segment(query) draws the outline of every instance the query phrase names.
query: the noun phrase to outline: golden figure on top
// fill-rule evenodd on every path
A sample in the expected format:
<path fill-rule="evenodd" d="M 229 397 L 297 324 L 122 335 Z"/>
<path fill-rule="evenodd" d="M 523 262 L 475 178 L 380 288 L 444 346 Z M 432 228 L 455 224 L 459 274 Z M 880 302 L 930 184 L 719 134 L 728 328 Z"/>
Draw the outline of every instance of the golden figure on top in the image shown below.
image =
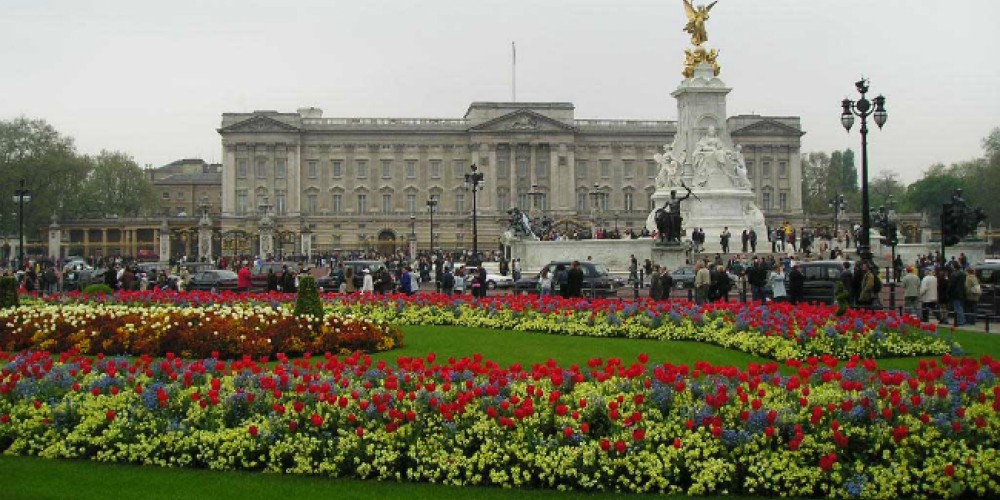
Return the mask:
<path fill-rule="evenodd" d="M 694 74 L 694 69 L 701 63 L 707 63 L 712 67 L 714 75 L 718 76 L 722 67 L 718 64 L 717 59 L 719 52 L 717 49 L 706 50 L 703 46 L 685 49 L 685 62 L 682 74 L 685 78 L 692 78 Z"/>
<path fill-rule="evenodd" d="M 702 45 L 708 39 L 705 27 L 705 23 L 709 18 L 709 12 L 717 2 L 716 0 L 707 6 L 693 6 L 690 0 L 683 0 L 685 9 L 688 19 L 688 21 L 684 28 L 685 31 L 691 34 L 691 40 L 693 45 L 698 46 Z"/>

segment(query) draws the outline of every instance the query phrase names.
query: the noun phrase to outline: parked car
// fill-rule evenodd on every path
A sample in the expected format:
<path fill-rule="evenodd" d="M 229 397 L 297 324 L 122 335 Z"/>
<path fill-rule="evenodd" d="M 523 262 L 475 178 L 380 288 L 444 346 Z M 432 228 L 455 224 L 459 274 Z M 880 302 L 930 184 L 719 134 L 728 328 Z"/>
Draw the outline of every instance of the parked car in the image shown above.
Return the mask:
<path fill-rule="evenodd" d="M 982 294 L 980 298 L 978 312 L 984 314 L 991 316 L 996 316 L 1000 311 L 1000 262 L 990 262 L 991 259 L 987 259 L 985 263 L 974 266 L 976 274 L 980 282 L 982 290 Z"/>
<path fill-rule="evenodd" d="M 363 283 L 363 270 L 367 268 L 374 277 L 375 273 L 384 268 L 388 271 L 385 263 L 378 260 L 360 260 L 356 261 L 345 261 L 344 266 L 345 273 L 348 268 L 352 269 L 354 284 L 356 289 L 360 290 Z M 390 278 L 393 280 L 393 287 L 395 290 L 395 278 L 393 274 L 389 273 Z"/>
<path fill-rule="evenodd" d="M 269 269 L 278 277 L 280 283 L 280 278 L 286 267 L 291 272 L 298 273 L 300 267 L 297 263 L 289 261 L 281 262 L 265 262 L 259 265 L 256 265 L 251 268 L 251 288 L 255 290 L 266 290 L 267 286 L 267 278 Z"/>
<path fill-rule="evenodd" d="M 670 274 L 674 283 L 674 288 L 679 289 L 694 289 L 695 273 L 693 266 L 684 266 L 673 270 Z M 739 277 L 731 272 L 727 272 L 735 291 L 739 283 Z"/>
<path fill-rule="evenodd" d="M 218 291 L 229 290 L 233 291 L 237 290 L 238 278 L 237 274 L 231 271 L 214 269 L 216 270 L 212 270 L 202 271 L 192 275 L 189 282 L 188 289 L 192 290 Z"/>
<path fill-rule="evenodd" d="M 601 264 L 581 260 L 580 264 L 584 274 L 582 295 L 589 297 L 593 295 L 605 297 L 615 297 L 618 290 L 618 282 L 610 276 L 608 268 Z M 518 293 L 536 293 L 541 270 L 533 276 L 523 278 L 514 282 L 514 290 Z M 571 261 L 552 261 L 547 266 L 550 275 L 554 278 L 556 267 L 560 264 L 564 265 L 568 271 L 571 266 Z"/>
<path fill-rule="evenodd" d="M 88 286 L 92 284 L 103 284 L 106 269 L 96 269 L 91 268 L 87 269 L 73 269 L 64 273 L 63 278 L 63 289 L 66 291 L 81 291 Z"/>
<path fill-rule="evenodd" d="M 843 270 L 843 262 L 835 260 L 821 260 L 823 261 L 796 262 L 805 278 L 803 300 L 807 302 L 816 302 L 826 304 L 836 304 L 836 288 Z M 785 280 L 787 290 L 790 286 L 790 279 L 787 272 Z"/>
<path fill-rule="evenodd" d="M 512 276 L 504 276 L 487 268 L 486 282 L 488 289 L 506 288 L 510 288 L 514 286 L 514 281 Z M 478 268 L 471 266 L 465 268 L 466 276 L 465 274 L 466 288 L 469 289 L 475 276 L 478 272 Z"/>

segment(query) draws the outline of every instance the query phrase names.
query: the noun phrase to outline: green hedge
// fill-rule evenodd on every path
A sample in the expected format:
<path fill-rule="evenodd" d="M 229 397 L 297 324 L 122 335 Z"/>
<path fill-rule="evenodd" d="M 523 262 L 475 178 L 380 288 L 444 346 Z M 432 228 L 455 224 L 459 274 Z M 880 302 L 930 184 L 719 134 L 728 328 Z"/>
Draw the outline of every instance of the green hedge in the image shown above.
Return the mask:
<path fill-rule="evenodd" d="M 294 311 L 295 316 L 311 316 L 318 319 L 323 317 L 323 304 L 319 294 L 318 287 L 315 278 L 310 275 L 304 275 L 299 277 L 298 291 Z"/>
<path fill-rule="evenodd" d="M 0 279 L 0 308 L 16 307 L 19 303 L 18 294 L 18 284 L 16 280 L 13 276 L 2 276 Z"/>

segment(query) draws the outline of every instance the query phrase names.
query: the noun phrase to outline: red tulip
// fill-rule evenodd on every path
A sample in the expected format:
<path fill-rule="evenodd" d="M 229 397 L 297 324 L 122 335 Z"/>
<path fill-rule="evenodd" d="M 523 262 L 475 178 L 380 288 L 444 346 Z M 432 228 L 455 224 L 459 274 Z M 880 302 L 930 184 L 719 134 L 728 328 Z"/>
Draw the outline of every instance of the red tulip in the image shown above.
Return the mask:
<path fill-rule="evenodd" d="M 259 431 L 257 426 L 256 425 L 252 425 L 248 427 L 248 432 L 252 437 L 256 438 L 258 435 Z"/>

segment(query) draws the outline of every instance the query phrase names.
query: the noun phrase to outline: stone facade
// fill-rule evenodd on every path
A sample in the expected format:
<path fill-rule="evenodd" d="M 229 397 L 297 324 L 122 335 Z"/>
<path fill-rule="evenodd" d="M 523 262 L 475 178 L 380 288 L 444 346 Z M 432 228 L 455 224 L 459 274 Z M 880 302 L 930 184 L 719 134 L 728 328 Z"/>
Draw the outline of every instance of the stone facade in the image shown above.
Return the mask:
<path fill-rule="evenodd" d="M 182 217 L 197 216 L 201 214 L 199 206 L 205 199 L 208 203 L 210 215 L 221 215 L 222 196 L 221 176 L 222 168 L 221 164 L 210 164 L 201 159 L 182 159 L 155 169 L 148 170 L 147 174 L 160 205 L 161 215 L 167 217 Z"/>
<path fill-rule="evenodd" d="M 673 140 L 677 124 L 671 121 L 576 119 L 573 103 L 474 102 L 462 118 L 323 118 L 319 108 L 304 108 L 293 114 L 268 111 L 223 114 L 219 130 L 223 146 L 221 221 L 224 253 L 256 253 L 257 224 L 264 209 L 274 217 L 277 252 L 298 254 L 303 236 L 310 239 L 314 251 L 357 248 L 402 249 L 413 233 L 421 250 L 429 246 L 430 223 L 426 202 L 433 195 L 439 202 L 434 218 L 434 246 L 447 249 L 472 247 L 472 192 L 465 189 L 464 178 L 473 162 L 485 175 L 485 189 L 478 194 L 480 251 L 499 248 L 499 237 L 507 223 L 506 209 L 528 207 L 532 217 L 548 214 L 560 229 L 589 231 L 592 226 L 641 229 L 649 212 L 657 166 L 652 156 Z M 802 210 L 799 118 L 742 115 L 727 119 L 727 127 L 735 143 L 742 144 L 757 201 L 769 220 L 800 219 Z M 596 187 L 608 194 L 605 198 L 590 196 Z"/>

